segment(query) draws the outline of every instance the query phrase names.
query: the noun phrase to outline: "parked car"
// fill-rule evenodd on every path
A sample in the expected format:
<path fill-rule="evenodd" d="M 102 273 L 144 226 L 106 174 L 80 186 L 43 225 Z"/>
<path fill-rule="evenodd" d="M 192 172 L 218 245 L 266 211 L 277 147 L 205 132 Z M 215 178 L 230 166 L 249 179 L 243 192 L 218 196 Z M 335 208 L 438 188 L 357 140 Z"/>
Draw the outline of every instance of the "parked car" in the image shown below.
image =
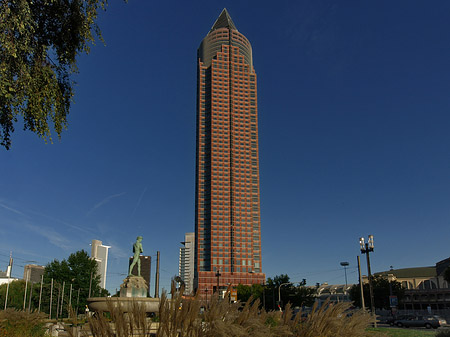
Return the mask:
<path fill-rule="evenodd" d="M 412 315 L 400 315 L 398 316 L 391 316 L 384 320 L 384 323 L 389 325 L 392 326 L 396 325 L 396 321 L 401 320 L 408 319 L 410 317 L 415 317 Z"/>
<path fill-rule="evenodd" d="M 433 328 L 437 329 L 439 327 L 443 325 L 446 325 L 447 323 L 444 319 L 438 316 L 411 316 L 404 319 L 399 319 L 395 321 L 394 320 L 394 324 L 400 327 L 404 326 L 404 327 L 408 328 L 409 327 L 424 327 L 428 329 Z"/>

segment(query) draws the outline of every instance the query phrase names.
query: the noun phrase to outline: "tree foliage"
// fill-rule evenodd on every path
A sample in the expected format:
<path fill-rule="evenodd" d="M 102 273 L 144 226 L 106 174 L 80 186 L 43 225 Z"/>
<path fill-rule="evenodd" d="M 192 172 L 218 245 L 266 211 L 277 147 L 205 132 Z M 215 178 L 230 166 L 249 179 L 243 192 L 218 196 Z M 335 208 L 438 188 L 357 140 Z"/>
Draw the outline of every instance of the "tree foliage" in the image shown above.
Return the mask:
<path fill-rule="evenodd" d="M 450 267 L 448 267 L 444 272 L 444 278 L 450 285 Z"/>
<path fill-rule="evenodd" d="M 68 258 L 61 261 L 54 260 L 46 265 L 44 273 L 41 301 L 41 312 L 50 313 L 50 298 L 52 309 L 52 317 L 56 317 L 58 307 L 60 308 L 59 312 L 66 318 L 68 314 L 67 310 L 69 302 L 74 310 L 78 308 L 79 313 L 83 312 L 89 296 L 89 290 L 91 287 L 91 297 L 98 297 L 110 295 L 108 292 L 100 287 L 100 277 L 97 271 L 97 262 L 89 257 L 86 251 L 82 250 L 71 254 Z M 8 294 L 8 308 L 23 309 L 25 299 L 25 307 L 34 310 L 39 308 L 40 282 L 34 284 L 27 282 L 27 294 L 25 298 L 24 294 L 26 282 L 22 280 L 10 282 Z M 6 295 L 7 283 L 0 286 L 0 305 L 4 306 Z M 72 284 L 72 293 L 70 293 L 70 288 Z M 60 303 L 64 303 L 61 310 Z M 53 278 L 53 291 L 51 286 Z"/>
<path fill-rule="evenodd" d="M 81 52 L 90 53 L 90 44 L 94 42 L 95 36 L 102 40 L 101 33 L 96 21 L 99 9 L 105 9 L 108 0 L 68 0 L 64 1 L 46 0 L 0 0 L 0 145 L 9 150 L 11 143 L 11 135 L 18 120 L 22 120 L 24 130 L 30 130 L 45 140 L 51 140 L 51 128 L 60 138 L 62 130 L 67 127 L 67 118 L 72 100 L 74 83 L 70 76 L 77 72 L 76 59 Z"/>
<path fill-rule="evenodd" d="M 22 310 L 24 303 L 24 297 L 25 281 L 21 280 L 13 281 L 9 284 L 8 294 L 8 308 L 14 308 L 18 310 Z M 6 282 L 0 286 L 0 304 L 3 310 L 6 297 L 7 287 L 8 287 Z M 29 286 L 28 289 L 29 291 Z"/>
<path fill-rule="evenodd" d="M 251 297 L 254 299 L 259 299 L 261 304 L 264 305 L 266 310 L 278 310 L 278 293 L 280 285 L 284 283 L 289 283 L 284 285 L 280 288 L 281 306 L 284 307 L 289 302 L 293 307 L 298 306 L 312 306 L 315 300 L 316 288 L 306 287 L 306 280 L 304 279 L 297 285 L 290 283 L 290 277 L 284 273 L 273 278 L 268 278 L 266 285 L 253 284 L 252 286 L 241 285 L 237 286 L 238 300 L 245 302 Z"/>
<path fill-rule="evenodd" d="M 62 285 L 65 284 L 65 292 L 67 293 L 71 283 L 74 297 L 75 293 L 77 297 L 72 299 L 72 305 L 79 301 L 78 308 L 81 313 L 83 311 L 89 296 L 89 289 L 91 289 L 91 297 L 104 296 L 108 295 L 108 292 L 100 287 L 100 276 L 97 270 L 97 262 L 89 257 L 88 253 L 83 250 L 71 254 L 66 261 L 64 258 L 62 261 L 54 260 L 46 265 L 44 275 L 44 283 L 47 285 L 51 283 L 52 278 L 54 282 L 54 296 L 56 296 L 57 292 L 62 291 Z M 81 296 L 78 299 L 78 288 Z M 46 287 L 46 292 L 49 292 L 49 287 Z M 49 303 L 45 305 L 49 306 Z"/>
<path fill-rule="evenodd" d="M 375 307 L 380 308 L 389 309 L 390 307 L 389 299 L 390 293 L 390 286 L 392 287 L 392 294 L 397 296 L 399 302 L 403 299 L 404 295 L 404 290 L 400 282 L 392 281 L 390 285 L 387 276 L 372 276 L 372 282 L 374 297 Z M 355 284 L 350 288 L 349 292 L 350 298 L 356 306 L 361 307 L 361 295 L 360 288 L 359 284 Z M 366 307 L 370 307 L 370 295 L 369 284 L 365 283 L 363 286 L 364 299 Z"/>

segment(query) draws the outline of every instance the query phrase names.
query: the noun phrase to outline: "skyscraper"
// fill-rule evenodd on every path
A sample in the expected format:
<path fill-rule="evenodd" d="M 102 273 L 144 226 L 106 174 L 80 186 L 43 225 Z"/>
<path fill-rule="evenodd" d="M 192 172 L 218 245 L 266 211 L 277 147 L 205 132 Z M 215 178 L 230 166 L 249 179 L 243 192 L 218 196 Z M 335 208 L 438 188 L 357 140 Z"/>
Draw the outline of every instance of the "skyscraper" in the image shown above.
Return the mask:
<path fill-rule="evenodd" d="M 180 248 L 179 259 L 179 275 L 185 284 L 185 293 L 190 295 L 193 291 L 194 265 L 194 257 L 195 237 L 195 233 L 185 233 L 185 240 L 180 243 L 184 246 Z"/>
<path fill-rule="evenodd" d="M 262 273 L 261 258 L 260 210 L 257 105 L 257 89 L 256 74 L 253 67 L 252 48 L 246 37 L 238 31 L 225 8 L 199 46 L 197 80 L 196 195 L 195 229 L 196 235 L 194 286 L 202 296 L 207 296 L 218 287 L 223 289 L 228 285 L 263 283 L 266 276 Z"/>
<path fill-rule="evenodd" d="M 107 270 L 108 254 L 108 250 L 112 247 L 108 246 L 102 245 L 102 241 L 93 239 L 95 240 L 92 240 L 91 249 L 91 258 L 92 258 L 97 262 L 98 268 L 98 272 L 100 276 L 100 285 L 102 288 L 106 288 L 106 278 Z"/>

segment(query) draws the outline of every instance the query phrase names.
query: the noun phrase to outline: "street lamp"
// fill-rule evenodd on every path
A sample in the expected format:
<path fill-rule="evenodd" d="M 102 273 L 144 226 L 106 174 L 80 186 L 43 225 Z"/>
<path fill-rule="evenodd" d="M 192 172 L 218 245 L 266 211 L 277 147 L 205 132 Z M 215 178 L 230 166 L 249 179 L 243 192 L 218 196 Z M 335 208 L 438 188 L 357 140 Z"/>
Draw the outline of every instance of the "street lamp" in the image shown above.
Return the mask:
<path fill-rule="evenodd" d="M 374 240 L 373 235 L 369 235 L 368 238 L 368 242 L 365 242 L 364 238 L 362 236 L 360 239 L 360 249 L 362 254 L 366 254 L 367 262 L 368 274 L 369 288 L 371 304 L 371 311 L 374 321 L 374 327 L 376 327 L 376 320 L 374 302 L 374 297 L 373 292 L 372 281 L 370 265 L 370 260 L 369 253 L 374 251 Z"/>
<path fill-rule="evenodd" d="M 347 289 L 347 276 L 346 269 L 348 265 L 349 267 L 349 262 L 340 262 L 340 265 L 344 267 L 345 277 L 345 283 Z"/>
<path fill-rule="evenodd" d="M 293 284 L 290 282 L 286 282 L 288 283 L 283 283 L 279 285 L 278 294 L 278 303 L 280 311 L 282 311 L 281 306 L 281 294 L 280 292 L 281 286 L 289 284 Z"/>

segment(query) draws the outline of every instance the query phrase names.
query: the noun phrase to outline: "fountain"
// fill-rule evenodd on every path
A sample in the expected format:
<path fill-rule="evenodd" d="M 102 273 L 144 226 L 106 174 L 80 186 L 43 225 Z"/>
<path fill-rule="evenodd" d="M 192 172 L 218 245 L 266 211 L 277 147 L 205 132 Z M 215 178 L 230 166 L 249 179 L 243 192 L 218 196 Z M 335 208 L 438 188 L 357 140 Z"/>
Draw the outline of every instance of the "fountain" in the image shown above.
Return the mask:
<path fill-rule="evenodd" d="M 95 297 L 87 299 L 89 310 L 97 312 L 107 312 L 111 310 L 111 308 L 120 308 L 121 311 L 126 312 L 131 312 L 136 305 L 143 308 L 148 313 L 156 313 L 159 309 L 160 299 L 147 297 L 148 287 L 147 283 L 141 275 L 140 255 L 143 251 L 142 242 L 142 236 L 138 236 L 136 241 L 133 245 L 133 260 L 129 268 L 128 275 L 123 281 L 120 287 L 120 297 Z M 138 275 L 133 275 L 132 273 L 133 267 L 137 264 Z"/>

